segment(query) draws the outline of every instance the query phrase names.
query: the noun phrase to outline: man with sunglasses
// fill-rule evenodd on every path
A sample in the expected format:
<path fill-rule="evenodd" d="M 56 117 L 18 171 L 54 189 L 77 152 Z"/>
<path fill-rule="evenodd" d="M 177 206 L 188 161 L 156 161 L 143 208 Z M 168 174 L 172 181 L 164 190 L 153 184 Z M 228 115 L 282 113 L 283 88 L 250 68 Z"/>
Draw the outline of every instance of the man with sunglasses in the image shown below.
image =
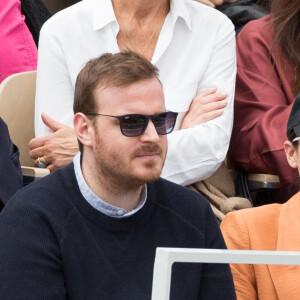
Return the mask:
<path fill-rule="evenodd" d="M 150 299 L 155 251 L 159 247 L 226 248 L 217 223 L 207 201 L 197 193 L 160 178 L 167 150 L 167 135 L 174 129 L 177 113 L 166 111 L 162 87 L 155 67 L 145 59 L 132 52 L 123 52 L 115 55 L 106 54 L 89 62 L 79 74 L 75 89 L 74 112 L 74 126 L 81 152 L 75 156 L 73 163 L 26 187 L 8 202 L 0 216 L 0 299 L 79 299 L 131 299 L 135 300 Z M 171 299 L 236 299 L 229 266 L 217 264 L 178 264 L 173 267 L 172 278 Z"/>

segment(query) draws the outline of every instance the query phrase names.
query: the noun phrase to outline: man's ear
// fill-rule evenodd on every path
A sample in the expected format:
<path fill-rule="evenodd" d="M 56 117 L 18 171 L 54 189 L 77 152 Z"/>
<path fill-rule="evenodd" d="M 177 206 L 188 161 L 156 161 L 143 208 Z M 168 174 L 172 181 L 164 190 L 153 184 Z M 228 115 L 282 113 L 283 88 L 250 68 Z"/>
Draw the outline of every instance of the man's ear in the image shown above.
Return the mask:
<path fill-rule="evenodd" d="M 297 148 L 289 141 L 285 141 L 284 144 L 284 149 L 287 159 L 287 160 L 289 164 L 292 168 L 296 168 L 298 167 L 297 156 Z"/>
<path fill-rule="evenodd" d="M 88 147 L 92 147 L 93 145 L 92 133 L 93 129 L 91 120 L 84 114 L 82 113 L 76 113 L 74 116 L 73 123 L 75 132 L 78 139 L 83 145 Z"/>

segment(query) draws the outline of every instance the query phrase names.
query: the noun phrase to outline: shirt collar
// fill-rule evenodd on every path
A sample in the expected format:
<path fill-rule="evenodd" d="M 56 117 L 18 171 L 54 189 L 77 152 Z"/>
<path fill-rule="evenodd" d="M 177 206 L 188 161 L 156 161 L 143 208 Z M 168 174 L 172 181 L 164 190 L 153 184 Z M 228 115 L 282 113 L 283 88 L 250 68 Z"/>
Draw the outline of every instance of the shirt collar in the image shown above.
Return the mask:
<path fill-rule="evenodd" d="M 113 3 L 109 0 L 85 0 L 83 1 L 88 1 L 90 2 L 93 18 L 93 27 L 95 31 L 104 27 L 110 23 L 112 22 L 116 22 L 117 24 L 117 20 L 115 16 L 112 4 Z"/>
<path fill-rule="evenodd" d="M 186 1 L 184 0 L 171 0 L 170 5 L 171 3 L 171 9 L 170 11 L 172 22 L 175 24 L 178 18 L 180 17 L 183 19 L 190 30 L 192 29 L 191 25 L 191 21 L 186 5 Z"/>
<path fill-rule="evenodd" d="M 104 27 L 108 24 L 112 22 L 117 22 L 116 16 L 115 16 L 111 0 L 84 0 L 90 2 L 93 16 L 93 26 L 95 31 Z M 191 22 L 189 14 L 184 0 L 171 0 L 171 9 L 170 13 L 172 21 L 175 24 L 178 18 L 181 17 L 185 22 L 191 31 Z"/>
<path fill-rule="evenodd" d="M 125 209 L 114 206 L 106 202 L 96 195 L 90 188 L 87 184 L 83 176 L 81 169 L 81 154 L 80 152 L 74 157 L 73 161 L 75 174 L 78 184 L 81 193 L 88 203 L 92 206 L 97 210 L 106 215 L 111 217 L 120 218 L 129 217 L 137 212 L 143 207 L 146 202 L 147 196 L 147 184 L 144 185 L 140 199 L 140 202 L 136 208 L 131 211 L 127 212 Z"/>

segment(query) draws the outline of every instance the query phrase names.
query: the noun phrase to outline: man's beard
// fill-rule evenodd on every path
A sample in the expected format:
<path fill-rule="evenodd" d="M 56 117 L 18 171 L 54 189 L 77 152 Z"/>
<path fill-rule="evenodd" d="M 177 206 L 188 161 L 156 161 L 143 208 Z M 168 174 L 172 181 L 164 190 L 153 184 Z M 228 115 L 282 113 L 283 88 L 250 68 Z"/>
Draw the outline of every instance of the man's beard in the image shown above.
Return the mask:
<path fill-rule="evenodd" d="M 112 188 L 125 189 L 125 190 L 139 187 L 147 183 L 155 181 L 159 178 L 162 170 L 165 159 L 166 153 L 158 144 L 152 144 L 144 145 L 140 147 L 130 156 L 129 163 L 135 158 L 144 154 L 156 154 L 161 158 L 163 162 L 161 167 L 154 161 L 145 162 L 143 165 L 144 169 L 149 167 L 150 171 L 149 174 L 141 175 L 137 173 L 132 169 L 130 173 L 130 167 L 128 167 L 128 172 L 125 171 L 127 167 L 124 163 L 124 161 L 120 160 L 120 157 L 117 152 L 113 151 L 109 151 L 101 141 L 101 140 L 97 135 L 96 140 L 96 145 L 94 149 L 96 163 L 97 169 L 99 173 L 99 180 Z M 160 167 L 157 172 L 151 172 L 151 169 Z"/>

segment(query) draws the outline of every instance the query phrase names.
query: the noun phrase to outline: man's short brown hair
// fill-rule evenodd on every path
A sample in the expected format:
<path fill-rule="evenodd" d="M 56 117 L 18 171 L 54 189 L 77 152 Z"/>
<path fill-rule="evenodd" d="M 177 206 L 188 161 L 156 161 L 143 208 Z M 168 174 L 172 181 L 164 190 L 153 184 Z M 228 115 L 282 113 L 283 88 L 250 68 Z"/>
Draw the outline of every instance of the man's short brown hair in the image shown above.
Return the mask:
<path fill-rule="evenodd" d="M 75 87 L 74 106 L 73 104 L 74 113 L 81 112 L 85 114 L 89 112 L 95 112 L 96 107 L 95 96 L 95 89 L 99 86 L 106 88 L 109 87 L 124 87 L 137 82 L 148 79 L 157 78 L 158 80 L 158 69 L 147 60 L 133 51 L 127 51 L 115 54 L 106 53 L 97 58 L 90 60 L 80 72 L 77 78 Z"/>

